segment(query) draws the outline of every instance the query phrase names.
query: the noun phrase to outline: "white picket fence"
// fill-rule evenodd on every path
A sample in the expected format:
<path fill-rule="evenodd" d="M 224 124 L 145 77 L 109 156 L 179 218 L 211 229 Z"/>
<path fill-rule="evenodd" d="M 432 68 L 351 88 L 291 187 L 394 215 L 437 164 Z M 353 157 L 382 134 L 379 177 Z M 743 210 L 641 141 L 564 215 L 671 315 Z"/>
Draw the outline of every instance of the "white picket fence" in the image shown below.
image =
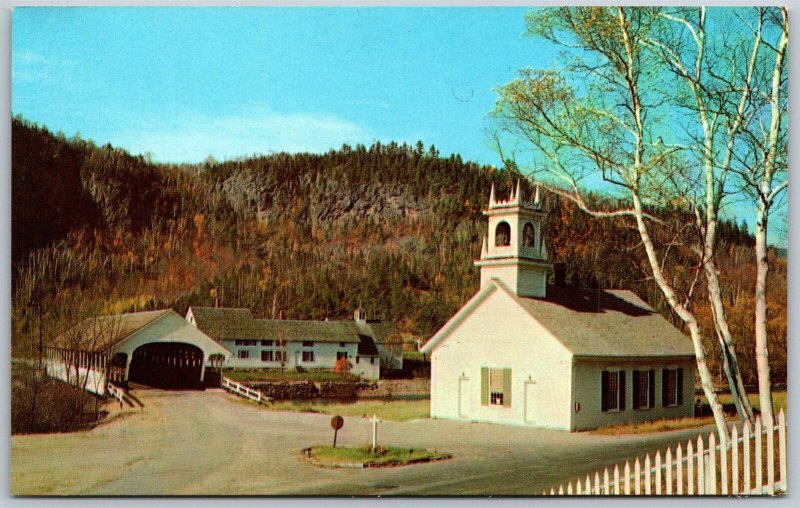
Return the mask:
<path fill-rule="evenodd" d="M 261 392 L 234 381 L 226 377 L 222 377 L 222 387 L 241 396 L 257 402 L 260 404 L 265 400 L 272 400 L 268 397 L 263 396 Z"/>
<path fill-rule="evenodd" d="M 718 444 L 715 433 L 709 434 L 707 442 L 699 435 L 696 442 L 688 441 L 684 449 L 679 443 L 674 452 L 670 446 L 662 457 L 661 451 L 657 451 L 652 459 L 649 453 L 641 463 L 638 457 L 634 460 L 632 472 L 630 460 L 626 460 L 623 466 L 615 465 L 611 474 L 608 468 L 572 482 L 552 487 L 549 492 L 545 491 L 541 495 L 772 495 L 778 492 L 787 492 L 787 463 L 786 418 L 782 409 L 778 417 L 778 424 L 769 428 L 762 428 L 761 420 L 757 417 L 753 430 L 746 422 L 740 436 L 735 424 L 726 442 Z M 777 431 L 778 437 L 776 458 L 775 435 Z M 778 478 L 774 469 L 778 462 Z M 762 446 L 766 440 L 766 449 Z"/>

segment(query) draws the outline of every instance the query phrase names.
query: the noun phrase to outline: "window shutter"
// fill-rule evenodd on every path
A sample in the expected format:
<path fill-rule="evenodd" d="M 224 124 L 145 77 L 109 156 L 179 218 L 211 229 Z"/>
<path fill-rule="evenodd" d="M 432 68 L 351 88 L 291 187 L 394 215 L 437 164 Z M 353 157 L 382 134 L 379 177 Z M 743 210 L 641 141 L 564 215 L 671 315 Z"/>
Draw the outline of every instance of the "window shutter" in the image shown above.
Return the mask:
<path fill-rule="evenodd" d="M 638 409 L 642 406 L 641 401 L 640 393 L 641 383 L 641 372 L 637 370 L 632 371 L 633 393 L 633 409 Z"/>
<path fill-rule="evenodd" d="M 487 367 L 482 367 L 481 370 L 481 405 L 485 406 L 489 404 L 488 380 L 489 376 L 489 372 Z"/>
<path fill-rule="evenodd" d="M 656 370 L 652 369 L 648 371 L 649 391 L 648 401 L 649 403 L 649 408 L 655 408 L 655 371 Z"/>
<path fill-rule="evenodd" d="M 512 387 L 512 369 L 508 368 L 503 368 L 503 407 L 511 407 Z"/>
<path fill-rule="evenodd" d="M 605 412 L 608 411 L 608 387 L 609 371 L 601 371 L 601 411 Z"/>
<path fill-rule="evenodd" d="M 662 399 L 662 407 L 667 407 L 669 404 L 669 382 L 668 384 L 669 370 L 664 368 L 661 375 Z"/>
<path fill-rule="evenodd" d="M 625 410 L 626 393 L 625 380 L 625 371 L 619 371 L 619 407 L 620 411 Z"/>
<path fill-rule="evenodd" d="M 683 405 L 683 368 L 677 368 L 677 401 L 678 405 Z"/>

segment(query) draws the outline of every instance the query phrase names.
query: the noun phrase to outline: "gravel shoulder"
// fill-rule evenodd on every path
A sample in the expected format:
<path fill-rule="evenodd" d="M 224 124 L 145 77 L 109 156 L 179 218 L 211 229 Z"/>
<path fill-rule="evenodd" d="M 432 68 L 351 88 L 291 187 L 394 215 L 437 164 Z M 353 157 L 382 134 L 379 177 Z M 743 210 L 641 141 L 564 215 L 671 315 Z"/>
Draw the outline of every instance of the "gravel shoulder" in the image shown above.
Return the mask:
<path fill-rule="evenodd" d="M 485 424 L 426 419 L 380 423 L 378 442 L 400 447 L 433 449 L 453 454 L 451 460 L 391 468 L 355 470 L 318 468 L 299 459 L 298 453 L 302 448 L 332 440 L 329 415 L 273 411 L 241 402 L 217 389 L 203 392 L 143 390 L 136 393 L 146 406 L 140 413 L 117 418 L 90 431 L 65 434 L 15 436 L 11 438 L 11 494 L 19 495 L 429 495 L 534 495 L 553 484 L 583 475 L 603 466 L 699 435 L 697 430 L 617 437 Z M 347 417 L 337 440 L 344 446 L 361 446 L 371 439 L 371 425 L 365 417 Z"/>

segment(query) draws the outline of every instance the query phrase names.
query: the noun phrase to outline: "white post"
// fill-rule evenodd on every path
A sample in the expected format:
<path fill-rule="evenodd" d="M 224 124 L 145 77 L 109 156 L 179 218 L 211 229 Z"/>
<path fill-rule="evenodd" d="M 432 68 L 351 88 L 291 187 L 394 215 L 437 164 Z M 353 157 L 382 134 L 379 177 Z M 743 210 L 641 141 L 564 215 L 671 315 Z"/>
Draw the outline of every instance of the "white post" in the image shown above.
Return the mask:
<path fill-rule="evenodd" d="M 763 474 L 762 470 L 763 466 L 762 451 L 762 423 L 759 417 L 757 415 L 755 425 L 755 447 L 754 451 L 755 457 L 755 489 L 758 494 L 763 494 L 764 491 L 763 486 Z"/>
<path fill-rule="evenodd" d="M 774 461 L 775 457 L 774 440 L 774 423 L 767 418 L 767 474 L 767 494 L 773 495 L 775 491 L 774 487 L 775 483 L 775 474 Z"/>
<path fill-rule="evenodd" d="M 655 493 L 660 496 L 662 493 L 662 488 L 661 484 L 662 478 L 662 463 L 661 459 L 660 450 L 657 450 L 655 457 Z"/>
<path fill-rule="evenodd" d="M 712 495 L 716 495 L 717 491 L 716 486 L 716 472 L 717 468 L 716 461 L 716 442 L 715 435 L 712 431 L 709 436 L 709 444 L 708 467 L 706 478 L 707 487 L 706 488 L 706 493 Z"/>
<path fill-rule="evenodd" d="M 372 446 L 373 452 L 376 448 L 377 444 L 377 425 L 381 420 L 377 418 L 377 414 L 374 414 L 372 418 L 369 421 L 373 424 L 372 431 Z"/>
<path fill-rule="evenodd" d="M 672 495 L 673 492 L 672 487 L 672 455 L 671 448 L 668 448 L 666 454 L 665 458 L 666 466 L 666 495 Z"/>
<path fill-rule="evenodd" d="M 731 489 L 730 493 L 737 496 L 740 492 L 739 487 L 739 471 L 740 473 L 738 457 L 738 430 L 735 424 L 733 424 L 731 432 Z"/>
<path fill-rule="evenodd" d="M 749 495 L 751 494 L 751 451 L 750 449 L 751 429 L 748 421 L 745 421 L 743 432 L 743 452 L 744 474 L 743 482 L 744 494 Z"/>
<path fill-rule="evenodd" d="M 778 421 L 779 419 L 779 468 L 781 488 L 784 493 L 787 492 L 787 462 L 786 451 L 787 447 L 786 436 L 786 421 L 783 409 L 780 410 Z"/>
<path fill-rule="evenodd" d="M 679 442 L 677 449 L 677 468 L 676 475 L 677 479 L 676 486 L 676 490 L 678 495 L 683 495 L 683 461 L 682 448 Z"/>
<path fill-rule="evenodd" d="M 694 467 L 694 448 L 691 440 L 689 440 L 687 444 L 686 454 L 687 456 L 687 495 L 694 496 L 694 486 L 695 482 Z"/>

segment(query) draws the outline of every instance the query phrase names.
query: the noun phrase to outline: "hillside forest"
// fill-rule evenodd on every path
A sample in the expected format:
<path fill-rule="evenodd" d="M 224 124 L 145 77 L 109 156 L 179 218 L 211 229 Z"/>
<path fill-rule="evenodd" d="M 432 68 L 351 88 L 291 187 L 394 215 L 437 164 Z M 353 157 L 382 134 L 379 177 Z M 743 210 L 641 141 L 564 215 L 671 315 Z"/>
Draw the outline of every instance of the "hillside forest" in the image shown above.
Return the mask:
<path fill-rule="evenodd" d="M 402 332 L 427 339 L 479 289 L 479 273 L 473 262 L 478 256 L 486 227 L 482 213 L 493 182 L 500 197 L 506 195 L 518 176 L 512 171 L 474 164 L 455 155 L 443 156 L 434 146 L 387 144 L 347 146 L 322 154 L 276 154 L 219 162 L 210 159 L 202 164 L 161 164 L 114 147 L 56 133 L 17 116 L 12 123 L 12 356 L 36 358 L 40 346 L 82 316 L 168 308 L 184 315 L 189 305 L 214 305 L 214 292 L 221 306 L 249 307 L 258 318 L 348 319 L 359 304 L 367 309 L 370 318 L 394 320 Z M 546 196 L 549 218 L 546 233 L 551 260 L 565 263 L 567 284 L 576 286 L 631 289 L 677 325 L 650 275 L 637 232 L 626 218 L 592 218 L 557 196 Z M 752 235 L 736 220 L 723 223 L 719 236 L 718 263 L 729 320 L 745 383 L 756 384 L 752 312 L 755 269 Z M 769 340 L 774 382 L 786 383 L 787 260 L 772 250 L 769 277 Z M 656 244 L 673 266 L 675 288 L 686 292 L 694 276 L 693 256 L 674 244 L 688 218 L 675 211 L 673 220 L 654 228 Z M 701 283 L 693 307 L 701 323 L 716 381 L 724 386 L 710 308 Z"/>

